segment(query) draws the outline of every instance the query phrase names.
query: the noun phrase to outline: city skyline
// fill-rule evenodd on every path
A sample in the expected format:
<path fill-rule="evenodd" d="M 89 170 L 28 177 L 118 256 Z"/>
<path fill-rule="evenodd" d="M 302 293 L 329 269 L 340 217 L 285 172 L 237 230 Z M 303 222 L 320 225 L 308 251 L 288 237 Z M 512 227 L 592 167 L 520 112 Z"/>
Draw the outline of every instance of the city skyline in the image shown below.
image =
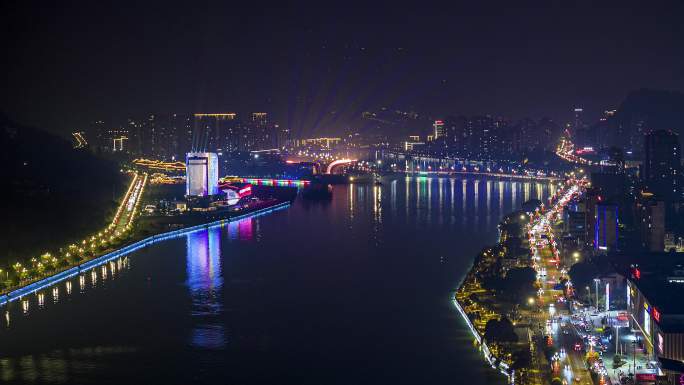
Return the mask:
<path fill-rule="evenodd" d="M 170 6 L 157 13 L 152 5 L 102 7 L 87 5 L 58 8 L 9 5 L 6 13 L 15 59 L 10 61 L 9 83 L 2 95 L 2 110 L 15 120 L 67 133 L 101 117 L 115 119 L 152 112 L 181 112 L 268 111 L 285 127 L 316 131 L 319 127 L 339 130 L 353 124 L 362 112 L 386 106 L 440 118 L 449 114 L 479 115 L 489 113 L 514 119 L 547 116 L 561 124 L 570 119 L 567 112 L 572 106 L 583 106 L 588 117 L 597 120 L 605 109 L 615 109 L 629 91 L 641 88 L 684 90 L 680 70 L 684 62 L 681 50 L 672 49 L 682 37 L 682 29 L 676 18 L 682 3 L 672 3 L 675 8 L 656 5 L 624 5 L 620 8 L 571 6 L 541 8 L 506 6 L 487 8 L 473 5 L 448 8 L 410 8 L 369 5 L 366 10 L 338 7 L 281 7 L 262 9 L 241 5 L 227 12 L 226 6 L 187 10 Z M 25 20 L 35 20 L 36 28 L 28 31 L 21 29 Z M 148 38 L 136 39 L 143 32 Z"/>
<path fill-rule="evenodd" d="M 99 384 L 269 384 L 684 385 L 684 360 L 684 134 L 684 2 L 503 4 L 295 3 L 54 3 L 11 2 L 0 7 L 7 56 L 0 105 L 4 205 L 0 225 L 0 380 L 10 383 Z"/>

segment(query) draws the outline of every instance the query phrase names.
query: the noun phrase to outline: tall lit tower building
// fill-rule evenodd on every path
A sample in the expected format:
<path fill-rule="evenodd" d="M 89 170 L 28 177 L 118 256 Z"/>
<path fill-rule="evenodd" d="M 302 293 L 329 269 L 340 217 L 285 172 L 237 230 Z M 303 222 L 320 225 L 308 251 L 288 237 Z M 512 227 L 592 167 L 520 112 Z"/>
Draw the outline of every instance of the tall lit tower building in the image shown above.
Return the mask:
<path fill-rule="evenodd" d="M 237 117 L 236 113 L 194 113 L 195 125 L 193 134 L 192 147 L 193 150 L 207 150 L 219 152 L 231 152 L 236 149 L 239 141 L 239 135 L 236 131 Z"/>
<path fill-rule="evenodd" d="M 436 140 L 441 138 L 444 137 L 445 133 L 444 122 L 443 120 L 435 120 L 433 126 L 434 132 L 432 137 Z"/>
<path fill-rule="evenodd" d="M 247 141 L 247 150 L 261 150 L 270 149 L 276 147 L 275 142 L 275 132 L 272 128 L 268 120 L 268 114 L 265 112 L 254 112 L 251 117 L 251 121 L 248 126 Z"/>
<path fill-rule="evenodd" d="M 681 149 L 677 133 L 667 130 L 656 130 L 646 135 L 644 139 L 644 148 L 643 181 L 648 191 L 652 192 L 667 200 L 678 200 L 681 192 L 680 179 Z"/>
<path fill-rule="evenodd" d="M 583 129 L 584 125 L 583 120 L 583 108 L 576 107 L 575 109 L 574 107 L 574 117 L 573 126 L 575 130 L 575 135 L 579 131 Z"/>
<path fill-rule="evenodd" d="M 218 158 L 216 153 L 206 152 L 200 153 L 192 152 L 186 154 L 186 195 L 191 196 L 201 196 L 214 195 L 219 193 L 218 184 Z"/>
<path fill-rule="evenodd" d="M 595 207 L 595 224 L 593 229 L 594 231 L 594 248 L 598 250 L 611 250 L 617 247 L 619 226 L 618 217 L 618 207 L 616 204 L 600 202 Z"/>

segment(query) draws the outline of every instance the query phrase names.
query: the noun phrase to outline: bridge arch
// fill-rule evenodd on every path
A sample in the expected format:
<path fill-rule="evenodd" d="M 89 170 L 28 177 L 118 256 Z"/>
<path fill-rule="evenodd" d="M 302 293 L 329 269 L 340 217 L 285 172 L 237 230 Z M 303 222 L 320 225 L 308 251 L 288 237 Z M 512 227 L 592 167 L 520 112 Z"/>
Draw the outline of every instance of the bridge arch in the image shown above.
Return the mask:
<path fill-rule="evenodd" d="M 334 168 L 341 165 L 345 165 L 350 164 L 354 162 L 356 162 L 356 160 L 350 159 L 339 159 L 332 162 L 328 165 L 326 170 L 326 174 L 331 174 Z"/>

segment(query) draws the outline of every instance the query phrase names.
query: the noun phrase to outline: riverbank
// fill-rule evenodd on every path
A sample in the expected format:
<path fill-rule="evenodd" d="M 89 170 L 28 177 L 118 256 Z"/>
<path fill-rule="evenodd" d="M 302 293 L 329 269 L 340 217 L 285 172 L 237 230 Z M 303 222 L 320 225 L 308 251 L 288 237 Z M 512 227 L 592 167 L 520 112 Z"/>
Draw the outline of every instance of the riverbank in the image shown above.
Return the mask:
<path fill-rule="evenodd" d="M 548 315 L 537 306 L 548 302 L 553 308 L 553 298 L 548 298 L 552 291 L 543 289 L 538 279 L 539 259 L 538 240 L 532 236 L 532 228 L 547 227 L 550 219 L 557 218 L 557 214 L 570 199 L 578 193 L 580 184 L 566 183 L 548 203 L 548 210 L 542 205 L 532 212 L 515 212 L 507 215 L 499 225 L 500 238 L 497 244 L 484 250 L 477 256 L 471 269 L 454 295 L 453 302 L 474 336 L 475 341 L 489 364 L 508 377 L 511 383 L 536 384 L 544 383 L 544 368 L 546 364 L 540 343 L 535 338 L 535 331 Z M 549 237 L 541 243 L 555 249 L 555 242 Z M 558 250 L 551 250 L 550 255 L 556 258 Z"/>
<path fill-rule="evenodd" d="M 4 266 L 0 270 L 5 276 L 0 293 L 2 295 L 39 280 L 58 273 L 64 270 L 110 252 L 134 241 L 133 225 L 136 217 L 139 212 L 140 203 L 147 183 L 148 175 L 133 172 L 131 182 L 112 219 L 108 226 L 82 240 L 42 253 L 39 257 L 25 258 L 9 266 Z"/>
<path fill-rule="evenodd" d="M 473 335 L 476 344 L 491 367 L 506 376 L 511 384 L 515 382 L 515 374 L 511 369 L 513 364 L 512 355 L 500 345 L 495 343 L 490 346 L 485 336 L 487 328 L 487 324 L 491 321 L 498 321 L 505 315 L 509 313 L 515 308 L 512 304 L 498 299 L 495 291 L 484 287 L 481 277 L 486 274 L 500 276 L 501 272 L 497 268 L 497 259 L 505 257 L 508 252 L 504 246 L 504 242 L 509 238 L 508 230 L 501 230 L 499 242 L 494 246 L 486 248 L 478 254 L 470 270 L 454 295 L 453 302 Z M 514 216 L 510 213 L 507 219 Z M 524 345 L 518 349 L 525 349 Z M 502 229 L 502 223 L 498 227 Z"/>
<path fill-rule="evenodd" d="M 335 186 L 332 201 L 306 201 L 299 196 L 290 207 L 255 219 L 248 218 L 151 245 L 33 293 L 2 307 L 3 313 L 9 312 L 9 322 L 0 318 L 0 336 L 8 382 L 48 382 L 50 378 L 61 377 L 64 383 L 107 378 L 112 382 L 125 382 L 126 377 L 154 383 L 161 381 L 173 383 L 248 382 L 264 368 L 270 368 L 257 383 L 295 382 L 320 383 L 331 377 L 342 383 L 424 383 L 450 385 L 462 378 L 470 385 L 503 385 L 507 378 L 486 363 L 447 293 L 456 288 L 482 246 L 496 242 L 500 219 L 531 198 L 544 200 L 556 191 L 547 184 L 531 184 L 527 195 L 522 183 L 452 179 L 398 178 L 378 186 L 354 184 Z M 103 352 L 87 349 L 93 346 L 136 347 L 123 352 Z M 31 365 L 48 355 L 51 364 Z M 348 364 L 351 356 L 359 365 Z M 152 191 L 149 187 L 142 207 Z M 195 370 L 183 370 L 190 364 Z"/>
<path fill-rule="evenodd" d="M 141 239 L 120 248 L 116 250 L 94 258 L 80 264 L 63 269 L 51 275 L 15 288 L 5 293 L 0 296 L 0 305 L 20 299 L 21 297 L 79 274 L 84 271 L 88 270 L 125 255 L 158 242 L 174 238 L 198 231 L 218 226 L 221 226 L 227 223 L 249 217 L 253 217 L 266 214 L 271 212 L 289 207 L 291 202 L 286 201 L 284 202 L 274 203 L 270 206 L 266 207 L 262 207 L 232 216 L 206 223 L 183 228 L 177 230 L 160 233 Z"/>

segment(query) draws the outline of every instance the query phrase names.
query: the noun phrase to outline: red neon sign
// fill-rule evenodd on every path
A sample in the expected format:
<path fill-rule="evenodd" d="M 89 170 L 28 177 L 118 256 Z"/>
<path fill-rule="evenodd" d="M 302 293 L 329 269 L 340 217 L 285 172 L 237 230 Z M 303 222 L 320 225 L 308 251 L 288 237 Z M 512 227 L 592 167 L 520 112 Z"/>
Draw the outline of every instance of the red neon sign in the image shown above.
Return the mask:
<path fill-rule="evenodd" d="M 251 185 L 250 185 L 243 188 L 238 191 L 238 195 L 242 198 L 242 197 L 251 195 L 252 189 L 251 190 Z"/>
<path fill-rule="evenodd" d="M 642 381 L 656 381 L 656 375 L 651 373 L 637 373 L 636 376 L 636 380 L 637 382 Z"/>
<path fill-rule="evenodd" d="M 658 322 L 660 322 L 660 312 L 654 307 L 652 307 L 651 310 L 652 310 L 651 313 L 654 319 Z"/>

